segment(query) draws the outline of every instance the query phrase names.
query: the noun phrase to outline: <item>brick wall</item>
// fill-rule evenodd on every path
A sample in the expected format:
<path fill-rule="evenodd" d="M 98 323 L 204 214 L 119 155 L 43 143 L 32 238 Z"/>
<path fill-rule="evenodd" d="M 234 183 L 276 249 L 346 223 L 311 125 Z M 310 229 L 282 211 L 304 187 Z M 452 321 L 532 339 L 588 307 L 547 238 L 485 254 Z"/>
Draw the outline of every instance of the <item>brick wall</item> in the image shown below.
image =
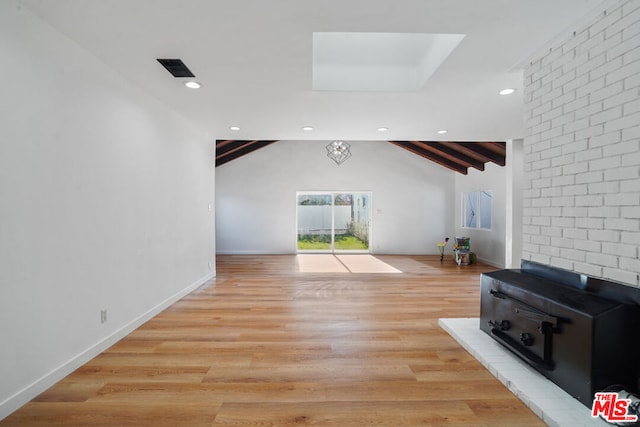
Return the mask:
<path fill-rule="evenodd" d="M 524 74 L 525 100 L 525 161 L 523 258 L 640 287 L 640 0 L 617 2 L 587 25 L 580 28 L 530 62 Z"/>

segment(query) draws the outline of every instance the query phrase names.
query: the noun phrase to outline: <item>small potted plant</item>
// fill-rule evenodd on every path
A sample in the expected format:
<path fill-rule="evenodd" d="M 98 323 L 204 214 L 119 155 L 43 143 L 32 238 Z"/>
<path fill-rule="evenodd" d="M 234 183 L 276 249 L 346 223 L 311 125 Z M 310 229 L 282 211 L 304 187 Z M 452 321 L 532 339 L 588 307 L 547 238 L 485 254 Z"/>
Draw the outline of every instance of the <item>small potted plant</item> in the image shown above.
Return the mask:
<path fill-rule="evenodd" d="M 447 236 L 444 241 L 437 244 L 438 251 L 440 255 L 440 260 L 442 263 L 444 256 L 444 250 L 446 246 L 449 239 Z"/>

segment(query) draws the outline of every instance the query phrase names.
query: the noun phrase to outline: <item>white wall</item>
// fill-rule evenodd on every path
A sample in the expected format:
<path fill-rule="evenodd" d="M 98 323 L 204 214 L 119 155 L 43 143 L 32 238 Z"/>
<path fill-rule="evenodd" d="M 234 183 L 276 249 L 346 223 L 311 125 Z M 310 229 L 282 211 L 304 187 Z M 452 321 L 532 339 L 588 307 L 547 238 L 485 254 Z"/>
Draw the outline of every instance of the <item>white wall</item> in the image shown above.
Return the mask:
<path fill-rule="evenodd" d="M 470 243 L 471 249 L 480 260 L 500 268 L 519 268 L 520 264 L 521 242 L 520 238 L 522 227 L 520 217 L 522 209 L 521 187 L 522 175 L 522 140 L 507 141 L 507 152 L 506 165 L 502 167 L 493 163 L 487 163 L 483 172 L 469 167 L 467 175 L 455 174 L 455 212 L 456 224 L 455 232 L 457 237 L 470 237 Z M 493 192 L 492 223 L 492 229 L 471 229 L 462 227 L 462 193 L 482 190 L 489 190 Z"/>
<path fill-rule="evenodd" d="M 506 174 L 506 218 L 505 225 L 506 229 L 505 246 L 506 251 L 505 256 L 505 268 L 520 268 L 522 257 L 523 209 L 524 163 L 524 151 L 522 138 L 517 140 L 507 141 Z"/>
<path fill-rule="evenodd" d="M 526 173 L 523 245 L 524 258 L 586 274 L 640 286 L 640 97 L 640 1 L 618 1 L 604 13 L 531 61 L 525 73 L 525 111 L 526 117 L 525 160 Z"/>
<path fill-rule="evenodd" d="M 3 58 L 0 109 L 0 420 L 171 302 L 214 275 L 208 264 L 214 257 L 214 216 L 207 208 L 214 198 L 214 143 L 180 117 L 141 92 L 76 45 L 11 0 L 0 2 L 0 48 Z M 100 323 L 100 309 L 107 309 L 108 322 Z"/>
<path fill-rule="evenodd" d="M 437 254 L 436 244 L 453 233 L 453 172 L 384 141 L 349 141 L 353 156 L 339 167 L 327 157 L 325 147 L 330 141 L 281 141 L 216 168 L 216 248 L 219 253 L 294 253 L 296 249 L 296 191 L 372 191 L 372 249 L 373 253 L 400 254 Z"/>

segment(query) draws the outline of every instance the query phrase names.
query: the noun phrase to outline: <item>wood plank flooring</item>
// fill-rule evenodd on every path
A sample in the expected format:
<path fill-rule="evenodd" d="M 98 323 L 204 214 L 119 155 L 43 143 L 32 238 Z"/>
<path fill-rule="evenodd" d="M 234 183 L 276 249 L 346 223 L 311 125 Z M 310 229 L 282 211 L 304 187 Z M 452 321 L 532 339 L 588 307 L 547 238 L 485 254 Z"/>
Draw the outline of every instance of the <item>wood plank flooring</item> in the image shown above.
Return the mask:
<path fill-rule="evenodd" d="M 541 421 L 436 324 L 439 317 L 479 317 L 479 272 L 495 269 L 486 265 L 457 266 L 450 258 L 441 263 L 438 256 L 376 256 L 401 272 L 395 274 L 299 272 L 296 255 L 238 256 L 218 256 L 216 281 L 191 293 L 1 422 L 0 426 L 300 426 L 418 426 L 441 425 L 472 426 L 543 426 Z"/>

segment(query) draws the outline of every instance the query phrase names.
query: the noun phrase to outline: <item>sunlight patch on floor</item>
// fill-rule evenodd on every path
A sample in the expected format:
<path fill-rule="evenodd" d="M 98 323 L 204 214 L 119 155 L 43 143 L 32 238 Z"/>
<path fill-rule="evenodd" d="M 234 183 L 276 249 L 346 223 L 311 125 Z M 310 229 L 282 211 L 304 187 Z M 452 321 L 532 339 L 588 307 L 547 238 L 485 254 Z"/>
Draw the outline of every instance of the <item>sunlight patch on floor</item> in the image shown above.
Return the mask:
<path fill-rule="evenodd" d="M 299 272 L 318 273 L 378 273 L 401 273 L 403 272 L 373 256 L 366 254 L 342 255 L 324 254 L 297 254 Z"/>
<path fill-rule="evenodd" d="M 411 259 L 405 256 L 389 255 L 386 256 L 382 255 L 378 259 L 405 273 L 423 274 L 428 273 L 437 273 L 441 271 L 437 268 L 429 265 L 422 262 Z M 448 258 L 444 262 L 454 262 L 452 259 Z"/>
<path fill-rule="evenodd" d="M 373 256 L 369 255 L 357 254 L 352 255 L 335 255 L 352 273 L 402 273 L 401 271 Z"/>
<path fill-rule="evenodd" d="M 349 273 L 347 269 L 336 257 L 331 254 L 298 254 L 297 257 L 299 272 L 314 273 L 322 272 L 329 273 Z"/>

